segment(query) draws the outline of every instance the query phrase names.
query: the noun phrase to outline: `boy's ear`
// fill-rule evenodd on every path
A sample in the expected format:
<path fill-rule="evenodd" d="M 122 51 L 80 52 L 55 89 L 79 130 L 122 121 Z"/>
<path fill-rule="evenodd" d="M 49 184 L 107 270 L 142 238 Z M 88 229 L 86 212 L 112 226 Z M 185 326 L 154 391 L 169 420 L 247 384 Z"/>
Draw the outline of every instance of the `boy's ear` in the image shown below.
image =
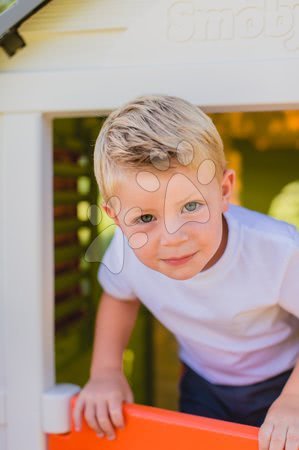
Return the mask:
<path fill-rule="evenodd" d="M 113 219 L 117 226 L 118 224 L 119 226 L 119 220 L 113 208 L 106 203 L 102 203 L 101 206 L 109 217 Z"/>
<path fill-rule="evenodd" d="M 225 211 L 227 210 L 229 206 L 229 202 L 232 195 L 235 184 L 236 178 L 236 174 L 234 170 L 232 169 L 227 169 L 224 171 L 222 183 L 221 189 L 222 187 L 222 199 L 224 210 Z"/>

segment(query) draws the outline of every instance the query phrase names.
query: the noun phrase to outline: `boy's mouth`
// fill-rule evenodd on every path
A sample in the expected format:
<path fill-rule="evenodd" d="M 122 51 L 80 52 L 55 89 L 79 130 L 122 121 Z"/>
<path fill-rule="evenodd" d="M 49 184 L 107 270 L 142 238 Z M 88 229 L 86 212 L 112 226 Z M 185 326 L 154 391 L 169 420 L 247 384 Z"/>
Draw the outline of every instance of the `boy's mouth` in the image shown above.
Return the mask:
<path fill-rule="evenodd" d="M 197 252 L 194 253 L 177 258 L 177 257 L 170 258 L 166 259 L 161 259 L 165 262 L 173 265 L 177 265 L 182 264 L 190 260 Z"/>

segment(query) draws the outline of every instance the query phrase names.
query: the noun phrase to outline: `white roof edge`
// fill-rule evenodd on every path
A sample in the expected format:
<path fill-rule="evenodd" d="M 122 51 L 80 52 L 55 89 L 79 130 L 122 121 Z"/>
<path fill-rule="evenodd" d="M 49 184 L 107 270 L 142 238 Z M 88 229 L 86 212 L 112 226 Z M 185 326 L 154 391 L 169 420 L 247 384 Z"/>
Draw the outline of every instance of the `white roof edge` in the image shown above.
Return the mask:
<path fill-rule="evenodd" d="M 46 0 L 17 0 L 16 3 L 0 14 L 0 38 L 10 29 L 19 22 L 27 16 L 33 10 L 42 3 Z"/>

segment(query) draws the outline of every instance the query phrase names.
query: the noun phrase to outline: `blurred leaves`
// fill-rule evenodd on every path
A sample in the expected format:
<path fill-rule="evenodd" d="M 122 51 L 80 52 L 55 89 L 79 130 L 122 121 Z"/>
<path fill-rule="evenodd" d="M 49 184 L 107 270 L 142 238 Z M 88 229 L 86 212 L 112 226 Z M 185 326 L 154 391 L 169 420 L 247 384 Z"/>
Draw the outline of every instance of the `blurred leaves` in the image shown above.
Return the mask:
<path fill-rule="evenodd" d="M 223 139 L 225 144 L 229 145 L 232 139 L 247 139 L 251 141 L 253 147 L 257 150 L 264 151 L 269 149 L 274 150 L 280 150 L 284 148 L 299 150 L 299 110 L 284 110 L 286 111 L 245 112 L 223 113 L 215 113 L 210 115 Z"/>
<path fill-rule="evenodd" d="M 0 14 L 4 12 L 7 9 L 12 6 L 16 3 L 16 0 L 0 0 Z"/>

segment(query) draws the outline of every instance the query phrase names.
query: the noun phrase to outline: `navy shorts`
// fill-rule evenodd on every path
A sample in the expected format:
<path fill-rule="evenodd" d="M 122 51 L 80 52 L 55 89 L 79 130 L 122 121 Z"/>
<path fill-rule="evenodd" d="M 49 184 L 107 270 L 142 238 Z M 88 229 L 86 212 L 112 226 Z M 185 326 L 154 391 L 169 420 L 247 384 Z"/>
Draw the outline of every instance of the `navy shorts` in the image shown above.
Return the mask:
<path fill-rule="evenodd" d="M 276 376 L 254 384 L 249 385 L 237 386 L 214 384 L 210 382 L 192 370 L 192 369 L 183 362 L 183 371 L 179 383 L 179 411 L 182 412 L 211 418 L 260 427 L 264 421 L 268 410 L 271 405 L 280 394 L 290 375 L 293 369 L 290 369 Z"/>

